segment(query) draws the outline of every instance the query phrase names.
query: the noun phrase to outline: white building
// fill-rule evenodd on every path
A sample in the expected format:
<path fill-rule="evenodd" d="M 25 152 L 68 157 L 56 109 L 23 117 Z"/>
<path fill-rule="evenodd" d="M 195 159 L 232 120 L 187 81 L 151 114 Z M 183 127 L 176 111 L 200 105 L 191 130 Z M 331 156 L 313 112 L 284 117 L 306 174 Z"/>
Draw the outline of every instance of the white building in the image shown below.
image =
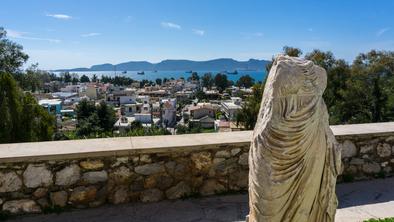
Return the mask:
<path fill-rule="evenodd" d="M 243 108 L 239 105 L 241 104 L 237 104 L 232 101 L 226 101 L 221 103 L 221 110 L 229 120 L 235 120 L 237 113 Z"/>
<path fill-rule="evenodd" d="M 176 99 L 172 98 L 174 99 L 163 99 L 161 100 L 162 106 L 162 123 L 164 127 L 174 127 L 176 124 Z"/>

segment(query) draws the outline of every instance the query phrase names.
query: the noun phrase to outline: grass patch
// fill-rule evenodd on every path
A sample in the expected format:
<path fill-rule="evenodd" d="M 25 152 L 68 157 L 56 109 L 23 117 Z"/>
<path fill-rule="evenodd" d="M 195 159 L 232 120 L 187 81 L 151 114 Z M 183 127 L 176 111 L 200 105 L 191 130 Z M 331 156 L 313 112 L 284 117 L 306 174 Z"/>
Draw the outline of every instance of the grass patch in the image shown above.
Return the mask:
<path fill-rule="evenodd" d="M 363 222 L 394 222 L 394 217 L 390 218 L 376 219 L 372 219 L 366 220 Z"/>

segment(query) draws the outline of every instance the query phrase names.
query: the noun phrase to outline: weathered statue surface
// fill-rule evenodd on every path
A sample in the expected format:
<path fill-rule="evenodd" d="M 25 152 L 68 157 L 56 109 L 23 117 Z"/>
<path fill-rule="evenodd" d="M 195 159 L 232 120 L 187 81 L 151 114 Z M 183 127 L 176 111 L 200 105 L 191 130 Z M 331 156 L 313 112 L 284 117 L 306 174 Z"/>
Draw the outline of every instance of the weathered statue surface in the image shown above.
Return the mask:
<path fill-rule="evenodd" d="M 322 96 L 327 82 L 326 71 L 312 62 L 298 58 L 280 55 L 276 58 L 268 76 L 258 118 L 253 135 L 249 158 L 249 201 L 250 211 L 247 221 L 252 222 L 323 222 L 334 221 L 337 202 L 335 191 L 336 179 L 341 169 L 340 151 L 332 132 L 329 127 L 327 110 Z"/>

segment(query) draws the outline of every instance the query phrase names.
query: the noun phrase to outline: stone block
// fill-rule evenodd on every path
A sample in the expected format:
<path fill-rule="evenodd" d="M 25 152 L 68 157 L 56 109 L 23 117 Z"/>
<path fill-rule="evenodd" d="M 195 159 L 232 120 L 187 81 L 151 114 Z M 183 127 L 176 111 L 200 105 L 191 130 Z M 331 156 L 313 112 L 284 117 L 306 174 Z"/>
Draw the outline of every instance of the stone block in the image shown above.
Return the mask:
<path fill-rule="evenodd" d="M 94 183 L 104 182 L 108 180 L 108 173 L 104 170 L 100 171 L 93 171 L 87 172 L 82 175 L 82 180 L 90 184 L 96 184 Z"/>
<path fill-rule="evenodd" d="M 61 170 L 57 172 L 56 173 L 56 185 L 63 186 L 69 186 L 75 184 L 80 178 L 80 168 L 78 165 L 74 164 L 73 164 L 69 166 L 68 166 Z"/>
<path fill-rule="evenodd" d="M 192 153 L 191 155 L 191 159 L 193 163 L 195 168 L 198 170 L 205 170 L 209 169 L 212 163 L 212 156 L 210 152 L 206 152 L 204 151 L 205 152 Z"/>
<path fill-rule="evenodd" d="M 379 157 L 387 157 L 391 156 L 391 146 L 389 144 L 385 143 L 380 143 L 379 145 L 378 143 L 377 149 L 377 153 Z"/>
<path fill-rule="evenodd" d="M 246 166 L 248 165 L 248 161 L 249 155 L 248 153 L 242 153 L 239 157 L 238 163 L 241 165 Z"/>
<path fill-rule="evenodd" d="M 204 196 L 212 195 L 224 192 L 225 190 L 226 192 L 226 188 L 221 184 L 214 179 L 209 179 L 205 181 L 203 185 L 200 189 L 200 194 Z"/>
<path fill-rule="evenodd" d="M 36 188 L 41 186 L 46 187 L 50 186 L 53 182 L 53 176 L 52 172 L 47 169 L 45 165 L 39 165 L 29 164 L 23 174 L 23 180 L 26 187 L 31 188 Z"/>
<path fill-rule="evenodd" d="M 357 155 L 357 149 L 355 145 L 352 141 L 348 140 L 346 140 L 341 144 L 342 148 L 342 158 L 346 158 L 353 157 Z"/>
<path fill-rule="evenodd" d="M 0 172 L 0 193 L 5 192 L 12 192 L 20 190 L 22 186 L 22 181 L 18 175 L 14 172 L 13 171 L 9 172 Z"/>
<path fill-rule="evenodd" d="M 190 194 L 191 193 L 191 189 L 189 185 L 188 185 L 183 181 L 182 181 L 178 183 L 178 184 L 173 187 L 172 187 L 166 191 L 166 195 L 168 199 L 178 199 L 186 196 Z"/>
<path fill-rule="evenodd" d="M 153 163 L 151 164 L 147 164 L 135 167 L 135 172 L 142 175 L 150 175 L 158 173 L 162 173 L 165 172 L 165 168 L 163 164 L 157 163 Z"/>
<path fill-rule="evenodd" d="M 41 198 L 47 195 L 48 189 L 46 188 L 38 188 L 34 191 L 33 196 L 36 198 Z"/>
<path fill-rule="evenodd" d="M 98 170 L 103 168 L 104 166 L 104 164 L 102 160 L 84 160 L 86 161 L 81 161 L 80 163 L 80 167 L 85 170 Z"/>
<path fill-rule="evenodd" d="M 362 168 L 363 168 L 363 172 L 368 173 L 366 174 L 379 173 L 381 169 L 381 168 L 379 164 L 375 162 L 370 162 L 372 163 L 365 163 Z"/>
<path fill-rule="evenodd" d="M 222 158 L 227 158 L 231 157 L 231 155 L 230 151 L 226 150 L 222 150 L 217 152 L 216 151 L 215 157 Z"/>
<path fill-rule="evenodd" d="M 50 199 L 53 206 L 56 206 L 65 207 L 67 203 L 68 199 L 68 195 L 66 191 L 56 191 L 58 192 L 54 192 L 50 193 Z"/>
<path fill-rule="evenodd" d="M 164 195 L 163 196 L 163 192 L 158 189 L 149 189 L 141 192 L 141 196 L 140 198 L 142 202 L 156 202 L 162 200 Z"/>
<path fill-rule="evenodd" d="M 96 187 L 92 186 L 87 187 L 83 186 L 79 186 L 81 187 L 76 187 L 71 193 L 69 199 L 69 201 L 73 204 L 85 204 L 90 202 L 94 200 L 95 199 L 97 190 Z"/>
<path fill-rule="evenodd" d="M 41 208 L 39 206 L 35 201 L 27 199 L 22 199 L 20 200 L 14 200 L 5 202 L 2 207 L 3 211 L 5 211 L 9 212 L 13 214 L 28 213 L 37 213 L 41 212 Z"/>

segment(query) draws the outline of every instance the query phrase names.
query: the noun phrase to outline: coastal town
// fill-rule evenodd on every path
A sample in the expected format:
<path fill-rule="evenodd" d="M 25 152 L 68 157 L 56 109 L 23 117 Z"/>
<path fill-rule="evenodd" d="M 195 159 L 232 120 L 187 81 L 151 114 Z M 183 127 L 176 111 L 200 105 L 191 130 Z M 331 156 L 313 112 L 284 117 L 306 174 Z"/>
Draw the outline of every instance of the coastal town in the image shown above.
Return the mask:
<path fill-rule="evenodd" d="M 201 77 L 195 72 L 188 78 L 172 79 L 158 79 L 154 82 L 145 80 L 137 81 L 125 76 L 113 77 L 104 76 L 100 79 L 95 76 L 91 78 L 84 75 L 77 79 L 76 74 L 62 73 L 59 78 L 45 83 L 43 92 L 33 94 L 39 105 L 43 107 L 52 115 L 56 117 L 56 131 L 61 133 L 62 137 L 76 131 L 81 124 L 81 118 L 79 110 L 83 109 L 80 103 L 88 103 L 97 106 L 104 104 L 109 109 L 113 110 L 115 120 L 109 121 L 112 125 L 111 136 L 130 135 L 135 129 L 140 129 L 144 132 L 156 129 L 154 134 L 177 134 L 207 132 L 223 132 L 238 131 L 242 129 L 242 125 L 237 119 L 237 114 L 241 111 L 244 99 L 252 93 L 252 85 L 255 81 L 249 76 L 243 76 L 235 84 L 228 80 L 224 74 L 213 75 L 208 73 Z M 214 81 L 220 77 L 225 78 L 223 80 L 230 83 L 223 86 L 216 86 Z M 82 136 L 92 136 L 90 132 Z M 141 135 L 150 135 L 143 132 Z"/>

